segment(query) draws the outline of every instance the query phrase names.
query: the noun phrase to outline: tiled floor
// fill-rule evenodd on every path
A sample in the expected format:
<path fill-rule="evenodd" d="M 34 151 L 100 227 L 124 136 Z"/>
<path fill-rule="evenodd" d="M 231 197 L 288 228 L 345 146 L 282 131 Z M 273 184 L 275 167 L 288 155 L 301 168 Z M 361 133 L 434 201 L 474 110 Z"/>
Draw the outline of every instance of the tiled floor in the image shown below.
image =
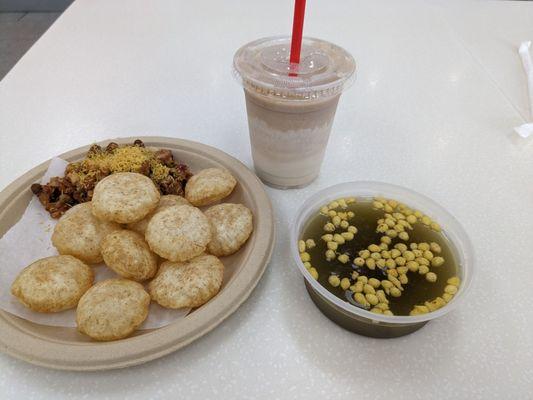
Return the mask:
<path fill-rule="evenodd" d="M 52 12 L 40 13 L 33 12 L 29 13 L 0 13 L 0 81 L 26 52 L 53 23 L 61 13 L 57 12 Z"/>

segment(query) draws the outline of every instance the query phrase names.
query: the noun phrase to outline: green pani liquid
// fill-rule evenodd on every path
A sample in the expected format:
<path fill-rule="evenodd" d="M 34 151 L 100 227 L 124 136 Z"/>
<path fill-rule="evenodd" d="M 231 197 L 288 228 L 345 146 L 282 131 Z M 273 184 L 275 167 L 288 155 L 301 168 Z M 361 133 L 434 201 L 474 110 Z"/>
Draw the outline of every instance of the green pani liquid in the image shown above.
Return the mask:
<path fill-rule="evenodd" d="M 321 237 L 326 233 L 323 228 L 326 223 L 332 221 L 330 217 L 317 213 L 306 224 L 301 239 L 314 239 L 316 247 L 305 250 L 311 255 L 311 264 L 319 272 L 318 282 L 334 295 L 358 307 L 365 308 L 353 300 L 353 292 L 329 284 L 328 279 L 331 274 L 336 274 L 340 279 L 349 278 L 352 284 L 356 282 L 350 277 L 355 270 L 361 275 L 382 280 L 387 279 L 387 270 L 381 270 L 377 265 L 374 270 L 370 270 L 366 265 L 361 267 L 354 265 L 353 261 L 358 255 L 359 251 L 365 249 L 372 244 L 380 245 L 380 240 L 384 233 L 376 232 L 377 223 L 378 219 L 383 218 L 385 213 L 383 209 L 377 210 L 372 207 L 372 199 L 357 198 L 357 202 L 349 204 L 347 208 L 341 210 L 345 212 L 352 211 L 356 215 L 348 221 L 359 230 L 353 239 L 339 246 L 336 252 L 340 254 L 347 253 L 351 259 L 346 265 L 337 260 L 327 261 L 325 254 L 328 248 L 326 243 Z M 459 275 L 458 262 L 450 242 L 443 233 L 434 231 L 417 221 L 413 226 L 413 230 L 407 230 L 410 239 L 406 241 L 394 237 L 388 248 L 390 252 L 396 243 L 405 243 L 408 248 L 410 243 L 435 242 L 439 244 L 442 250 L 439 254 L 433 254 L 444 258 L 444 264 L 438 267 L 429 267 L 431 272 L 437 273 L 437 281 L 433 283 L 427 281 L 424 275 L 412 271 L 407 271 L 408 283 L 402 285 L 404 289 L 400 297 L 387 296 L 390 309 L 394 315 L 408 315 L 415 305 L 423 305 L 425 301 L 430 301 L 443 294 L 449 278 Z M 342 233 L 344 229 L 337 227 L 336 231 L 330 233 Z"/>

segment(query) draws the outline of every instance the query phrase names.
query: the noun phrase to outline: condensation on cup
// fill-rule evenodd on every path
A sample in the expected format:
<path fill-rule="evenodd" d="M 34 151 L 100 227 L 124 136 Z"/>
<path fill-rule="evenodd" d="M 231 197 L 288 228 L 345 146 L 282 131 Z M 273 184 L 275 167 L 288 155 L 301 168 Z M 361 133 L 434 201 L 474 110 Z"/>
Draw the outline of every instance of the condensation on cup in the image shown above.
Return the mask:
<path fill-rule="evenodd" d="M 340 95 L 354 81 L 355 61 L 345 49 L 320 39 L 308 38 L 303 39 L 299 66 L 291 66 L 289 61 L 291 37 L 271 37 L 257 40 L 241 47 L 234 56 L 234 69 L 235 75 L 244 88 L 253 161 L 257 175 L 268 185 L 282 189 L 302 187 L 308 185 L 318 176 L 328 141 Z"/>

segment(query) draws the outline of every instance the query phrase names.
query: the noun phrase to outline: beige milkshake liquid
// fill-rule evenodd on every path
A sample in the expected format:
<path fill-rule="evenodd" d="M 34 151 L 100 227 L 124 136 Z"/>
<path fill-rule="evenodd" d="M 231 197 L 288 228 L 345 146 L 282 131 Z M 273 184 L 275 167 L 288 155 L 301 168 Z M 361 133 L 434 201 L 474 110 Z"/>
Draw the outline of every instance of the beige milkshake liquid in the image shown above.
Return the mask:
<path fill-rule="evenodd" d="M 334 44 L 319 39 L 303 38 L 300 62 L 296 67 L 289 64 L 290 37 L 275 37 L 262 39 L 249 43 L 238 50 L 234 57 L 234 71 L 244 88 L 252 153 L 256 173 L 265 183 L 280 188 L 302 187 L 308 184 L 318 176 L 333 123 L 337 106 L 341 93 L 352 82 L 356 64 L 349 53 Z"/>
<path fill-rule="evenodd" d="M 281 99 L 273 99 L 245 91 L 248 120 L 253 160 L 257 174 L 264 182 L 282 188 L 304 186 L 311 182 L 318 176 L 326 148 L 340 95 L 330 98 L 313 102 L 304 101 L 298 102 L 288 102 Z"/>

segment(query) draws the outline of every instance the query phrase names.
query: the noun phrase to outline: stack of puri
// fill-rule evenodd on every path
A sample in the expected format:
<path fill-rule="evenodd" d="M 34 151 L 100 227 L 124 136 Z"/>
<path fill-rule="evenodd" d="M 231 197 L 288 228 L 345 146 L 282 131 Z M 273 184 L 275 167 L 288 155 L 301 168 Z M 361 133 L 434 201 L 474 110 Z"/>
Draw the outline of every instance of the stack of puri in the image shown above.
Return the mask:
<path fill-rule="evenodd" d="M 141 174 L 126 172 L 109 175 L 96 185 L 92 201 L 74 206 L 61 217 L 53 231 L 52 242 L 60 255 L 39 259 L 22 270 L 12 285 L 11 291 L 23 305 L 37 312 L 47 313 L 58 312 L 76 307 L 76 322 L 79 331 L 96 340 L 105 341 L 121 339 L 133 333 L 147 317 L 151 300 L 166 308 L 195 308 L 201 306 L 218 293 L 222 285 L 224 266 L 220 258 L 236 253 L 246 242 L 253 230 L 252 213 L 244 204 L 219 203 L 232 192 L 238 182 L 228 171 L 216 168 L 208 168 L 200 171 L 189 179 L 185 188 L 185 197 L 173 195 L 161 195 L 151 179 Z M 94 282 L 94 274 L 91 265 L 103 262 L 120 277 Z M 203 211 L 199 207 L 211 206 Z"/>

